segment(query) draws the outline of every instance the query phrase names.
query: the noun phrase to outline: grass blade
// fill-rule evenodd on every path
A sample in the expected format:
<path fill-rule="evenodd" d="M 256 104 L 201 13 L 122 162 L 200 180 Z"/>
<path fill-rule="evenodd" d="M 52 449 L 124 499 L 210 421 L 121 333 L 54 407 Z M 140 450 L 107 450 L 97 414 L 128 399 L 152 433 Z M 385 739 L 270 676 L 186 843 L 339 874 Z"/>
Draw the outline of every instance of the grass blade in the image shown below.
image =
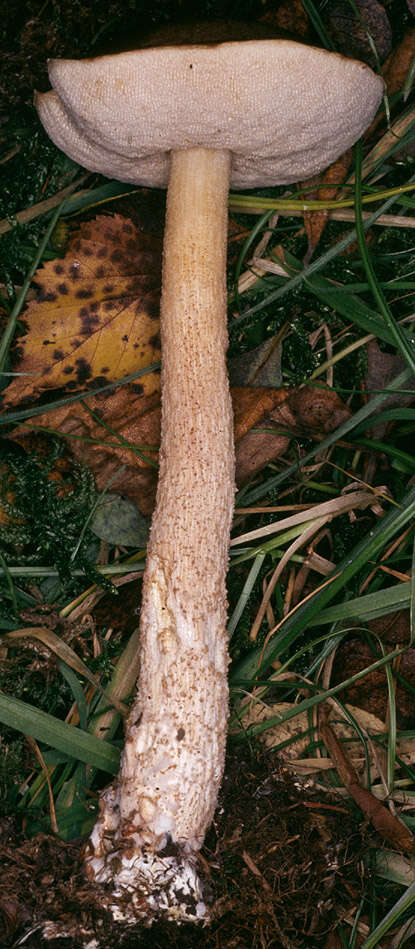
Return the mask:
<path fill-rule="evenodd" d="M 65 723 L 43 711 L 16 698 L 0 693 L 0 721 L 4 724 L 36 739 L 74 758 L 99 769 L 113 774 L 117 774 L 119 767 L 119 751 L 108 743 L 101 741 L 92 735 Z"/>
<path fill-rule="evenodd" d="M 380 941 L 397 922 L 400 916 L 404 914 L 412 906 L 415 901 L 415 883 L 412 883 L 403 895 L 394 905 L 362 945 L 361 949 L 374 949 L 378 946 Z"/>
<path fill-rule="evenodd" d="M 357 238 L 361 257 L 369 285 L 383 321 L 389 330 L 400 353 L 413 373 L 415 373 L 415 350 L 405 333 L 393 317 L 377 279 L 366 243 L 363 223 L 361 202 L 362 198 L 362 144 L 360 140 L 355 146 L 355 214 Z"/>
<path fill-rule="evenodd" d="M 302 604 L 284 619 L 268 644 L 253 651 L 238 663 L 231 675 L 231 683 L 235 684 L 243 680 L 254 680 L 260 669 L 263 676 L 270 664 L 298 638 L 312 621 L 319 616 L 324 606 L 338 594 L 358 571 L 370 560 L 377 560 L 379 553 L 392 537 L 401 530 L 415 516 L 415 488 L 412 488 L 403 499 L 400 507 L 391 511 L 381 521 L 354 549 L 339 565 L 334 573 L 307 602 Z"/>

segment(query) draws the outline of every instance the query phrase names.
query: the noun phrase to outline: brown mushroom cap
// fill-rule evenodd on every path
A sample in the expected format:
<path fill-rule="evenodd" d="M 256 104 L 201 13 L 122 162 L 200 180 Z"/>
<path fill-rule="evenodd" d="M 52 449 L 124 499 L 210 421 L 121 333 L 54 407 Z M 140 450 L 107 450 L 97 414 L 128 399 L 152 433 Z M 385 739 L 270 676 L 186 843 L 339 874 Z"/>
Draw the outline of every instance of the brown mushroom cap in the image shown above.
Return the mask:
<path fill-rule="evenodd" d="M 232 152 L 231 187 L 241 189 L 287 183 L 304 179 L 324 169 L 357 140 L 371 121 L 382 98 L 384 82 L 363 63 L 289 40 L 256 40 L 205 45 L 164 46 L 82 60 L 52 60 L 48 68 L 53 91 L 37 97 L 37 106 L 42 123 L 55 143 L 79 164 L 112 178 L 153 187 L 167 187 L 170 150 L 197 147 L 228 149 Z"/>

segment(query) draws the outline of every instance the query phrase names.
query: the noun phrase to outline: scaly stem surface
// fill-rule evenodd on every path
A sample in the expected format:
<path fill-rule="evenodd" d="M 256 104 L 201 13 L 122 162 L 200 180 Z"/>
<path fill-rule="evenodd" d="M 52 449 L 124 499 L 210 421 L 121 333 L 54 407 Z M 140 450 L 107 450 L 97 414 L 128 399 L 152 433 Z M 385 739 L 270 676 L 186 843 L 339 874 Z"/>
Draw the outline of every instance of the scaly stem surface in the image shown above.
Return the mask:
<path fill-rule="evenodd" d="M 148 548 L 141 611 L 140 672 L 137 695 L 128 720 L 120 774 L 115 784 L 102 793 L 100 815 L 87 849 L 87 867 L 92 878 L 113 883 L 112 908 L 115 915 L 128 921 L 164 913 L 173 918 L 198 919 L 206 913 L 194 861 L 213 816 L 223 770 L 228 710 L 226 612 L 225 584 L 234 495 L 233 422 L 226 367 L 226 254 L 230 153 L 197 148 L 172 152 L 165 232 L 161 316 L 162 348 L 162 433 L 157 500 Z"/>

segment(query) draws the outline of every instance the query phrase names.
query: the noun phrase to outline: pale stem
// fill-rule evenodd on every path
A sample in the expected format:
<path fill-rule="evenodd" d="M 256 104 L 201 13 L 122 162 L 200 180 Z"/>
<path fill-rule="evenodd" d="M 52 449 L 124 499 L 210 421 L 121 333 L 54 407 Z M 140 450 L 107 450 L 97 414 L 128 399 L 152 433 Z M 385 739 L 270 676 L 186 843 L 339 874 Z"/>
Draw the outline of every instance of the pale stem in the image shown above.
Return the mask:
<path fill-rule="evenodd" d="M 200 848 L 214 812 L 223 771 L 228 711 L 226 614 L 227 609 L 225 585 L 234 497 L 233 422 L 226 366 L 226 255 L 230 154 L 226 151 L 195 148 L 172 153 L 165 229 L 161 315 L 162 349 L 162 430 L 158 492 L 147 555 L 140 623 L 140 672 L 137 695 L 128 720 L 120 774 L 115 784 L 101 796 L 101 813 L 88 846 L 87 861 L 91 877 L 114 882 L 115 915 L 125 917 L 164 912 L 173 917 L 197 918 L 205 913 L 191 857 Z M 126 889 L 130 897 L 130 910 L 125 909 Z M 143 906 L 143 890 L 148 896 Z"/>

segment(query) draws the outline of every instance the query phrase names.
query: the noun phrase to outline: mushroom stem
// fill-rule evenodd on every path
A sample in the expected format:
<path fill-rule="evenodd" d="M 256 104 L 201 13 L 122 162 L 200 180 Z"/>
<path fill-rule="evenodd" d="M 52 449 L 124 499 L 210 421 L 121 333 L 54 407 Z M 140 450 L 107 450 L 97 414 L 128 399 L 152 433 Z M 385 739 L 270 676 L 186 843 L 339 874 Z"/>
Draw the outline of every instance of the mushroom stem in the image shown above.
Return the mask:
<path fill-rule="evenodd" d="M 226 256 L 230 152 L 195 147 L 172 152 L 167 201 L 161 315 L 162 347 L 162 429 L 158 491 L 147 555 L 141 613 L 140 672 L 137 695 L 127 723 L 125 747 L 118 782 L 102 793 L 100 815 L 86 851 L 89 874 L 100 881 L 112 881 L 112 908 L 115 915 L 128 921 L 163 913 L 175 919 L 198 919 L 206 914 L 194 859 L 212 819 L 223 770 L 228 712 L 226 612 L 226 574 L 234 495 L 233 421 L 226 367 Z"/>

